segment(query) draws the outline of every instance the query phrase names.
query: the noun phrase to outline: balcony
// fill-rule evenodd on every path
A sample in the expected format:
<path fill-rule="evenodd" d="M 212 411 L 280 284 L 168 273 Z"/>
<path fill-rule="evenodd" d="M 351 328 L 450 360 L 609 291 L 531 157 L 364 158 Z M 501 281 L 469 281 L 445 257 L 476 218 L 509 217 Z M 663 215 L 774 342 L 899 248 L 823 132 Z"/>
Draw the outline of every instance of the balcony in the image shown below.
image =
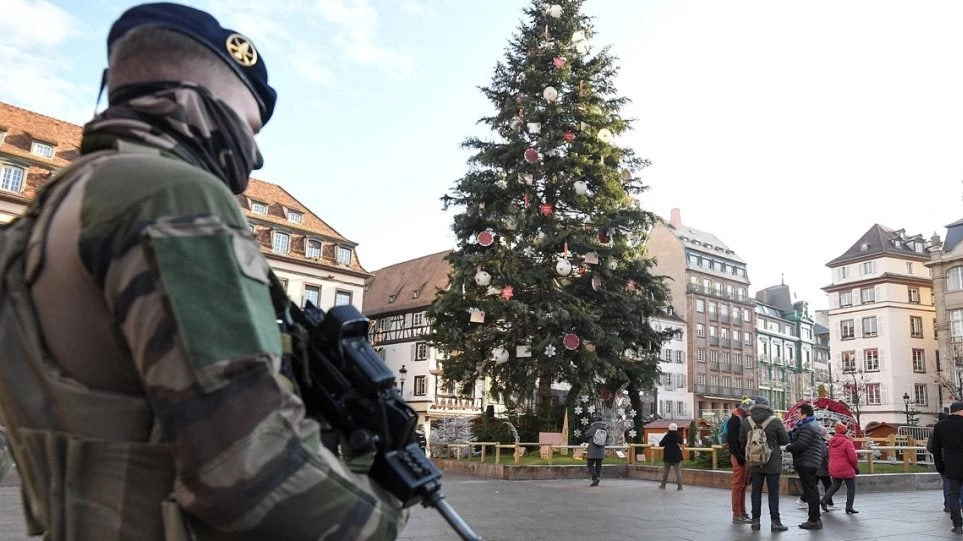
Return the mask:
<path fill-rule="evenodd" d="M 709 369 L 713 371 L 718 371 L 719 369 L 719 365 L 718 361 L 710 361 L 709 364 Z"/>
<path fill-rule="evenodd" d="M 737 374 L 741 374 L 743 371 L 743 364 L 738 362 L 733 364 L 733 372 Z"/>
<path fill-rule="evenodd" d="M 771 361 L 769 355 L 760 355 L 758 359 L 760 363 L 770 363 Z"/>
<path fill-rule="evenodd" d="M 719 319 L 720 322 L 725 323 L 729 323 L 730 321 L 730 315 L 728 314 L 720 314 Z"/>
<path fill-rule="evenodd" d="M 742 342 L 738 340 L 733 340 L 732 343 L 732 348 L 741 350 L 742 348 Z"/>
<path fill-rule="evenodd" d="M 711 311 L 707 313 L 707 315 L 708 319 L 712 321 L 718 321 L 718 313 L 716 312 L 711 312 Z"/>
<path fill-rule="evenodd" d="M 722 371 L 729 372 L 733 371 L 732 370 L 732 364 L 730 363 L 722 363 L 721 366 Z"/>
<path fill-rule="evenodd" d="M 706 385 L 702 384 L 696 384 L 695 387 L 695 393 L 699 393 L 704 394 L 706 391 Z"/>
<path fill-rule="evenodd" d="M 719 345 L 719 338 L 716 336 L 710 336 L 708 340 L 710 345 L 717 346 Z"/>
<path fill-rule="evenodd" d="M 739 397 L 741 397 L 744 393 L 743 394 L 743 389 L 740 387 L 733 387 L 731 388 L 730 389 L 730 396 Z"/>
<path fill-rule="evenodd" d="M 730 347 L 731 342 L 729 338 L 722 338 L 721 341 L 721 345 L 725 347 Z"/>
<path fill-rule="evenodd" d="M 743 322 L 741 317 L 733 317 L 732 321 L 732 325 L 737 327 L 741 326 Z"/>
<path fill-rule="evenodd" d="M 720 394 L 720 387 L 717 385 L 711 385 L 709 386 L 708 387 L 708 393 L 711 394 Z"/>

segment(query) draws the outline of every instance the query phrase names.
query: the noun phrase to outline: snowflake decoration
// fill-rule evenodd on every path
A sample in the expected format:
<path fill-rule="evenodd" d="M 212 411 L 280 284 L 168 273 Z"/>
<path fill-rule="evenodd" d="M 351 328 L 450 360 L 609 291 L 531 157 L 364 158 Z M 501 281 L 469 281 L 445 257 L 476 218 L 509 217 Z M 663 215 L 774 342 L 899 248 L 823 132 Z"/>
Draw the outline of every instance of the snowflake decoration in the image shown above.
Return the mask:
<path fill-rule="evenodd" d="M 590 424 L 587 418 L 582 418 L 581 420 L 581 424 L 584 425 Z"/>
<path fill-rule="evenodd" d="M 573 435 L 577 437 L 580 436 L 581 436 L 581 431 L 577 429 L 573 430 Z"/>
<path fill-rule="evenodd" d="M 576 415 L 580 415 L 582 413 L 582 409 L 581 406 L 575 406 L 574 410 L 573 410 Z"/>
<path fill-rule="evenodd" d="M 623 417 L 624 419 L 625 413 L 625 409 L 623 408 L 619 408 L 617 411 L 618 416 Z"/>
<path fill-rule="evenodd" d="M 584 403 L 589 401 L 587 400 L 589 400 L 587 396 L 584 395 L 579 397 L 579 400 Z"/>
<path fill-rule="evenodd" d="M 629 431 L 629 436 L 633 438 L 637 436 L 637 431 L 634 429 L 633 429 Z"/>
<path fill-rule="evenodd" d="M 554 345 L 549 344 L 549 345 L 545 347 L 544 351 L 545 355 L 549 357 L 553 357 L 556 355 L 557 351 Z"/>
<path fill-rule="evenodd" d="M 633 418 L 633 420 L 636 416 L 636 411 L 634 410 L 630 410 L 628 414 L 630 418 Z"/>
<path fill-rule="evenodd" d="M 589 405 L 587 408 L 587 412 L 591 414 L 595 412 L 595 405 Z"/>

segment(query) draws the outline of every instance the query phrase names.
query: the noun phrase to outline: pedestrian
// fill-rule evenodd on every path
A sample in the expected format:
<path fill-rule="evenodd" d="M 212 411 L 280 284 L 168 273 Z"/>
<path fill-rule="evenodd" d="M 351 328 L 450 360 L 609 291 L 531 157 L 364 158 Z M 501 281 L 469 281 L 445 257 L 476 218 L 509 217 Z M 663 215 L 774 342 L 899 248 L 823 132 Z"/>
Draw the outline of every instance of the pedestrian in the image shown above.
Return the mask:
<path fill-rule="evenodd" d="M 421 448 L 422 452 L 426 452 L 427 440 L 426 435 L 423 424 L 418 424 L 415 433 L 419 447 Z"/>
<path fill-rule="evenodd" d="M 963 534 L 963 517 L 961 517 L 961 483 L 963 483 L 963 412 L 963 402 L 956 401 L 951 404 L 949 416 L 935 425 L 932 436 L 932 444 L 934 460 L 937 471 L 946 477 L 949 487 L 947 498 L 952 525 L 952 534 Z"/>
<path fill-rule="evenodd" d="M 254 136 L 272 116 L 276 100 L 262 54 L 248 37 L 224 27 L 209 13 L 178 4 L 158 3 L 133 6 L 114 22 L 107 37 L 108 67 L 104 75 L 109 107 L 84 126 L 80 158 L 47 181 L 22 218 L 4 229 L 4 235 L 31 235 L 19 265 L 4 261 L 2 308 L 3 369 L 0 373 L 0 412 L 18 462 L 28 534 L 54 541 L 70 539 L 136 539 L 149 541 L 199 539 L 395 539 L 406 523 L 407 511 L 365 474 L 372 455 L 348 457 L 348 465 L 320 444 L 318 423 L 305 418 L 305 407 L 281 372 L 283 346 L 273 296 L 288 301 L 261 252 L 237 199 L 262 161 Z M 0 251 L 16 255 L 12 243 Z"/>
<path fill-rule="evenodd" d="M 821 503 L 822 509 L 828 512 L 828 503 L 841 486 L 844 481 L 847 487 L 846 505 L 845 510 L 847 514 L 855 514 L 859 512 L 853 507 L 856 490 L 855 478 L 858 474 L 858 462 L 854 443 L 847 434 L 847 426 L 840 422 L 834 426 L 835 435 L 830 443 L 829 462 L 829 471 L 833 481 L 833 485 L 826 493 Z"/>
<path fill-rule="evenodd" d="M 589 474 L 592 480 L 591 486 L 598 486 L 599 485 L 605 453 L 605 448 L 608 436 L 606 424 L 601 416 L 596 416 L 593 422 L 585 432 L 584 436 L 588 443 L 587 456 L 587 465 Z"/>
<path fill-rule="evenodd" d="M 670 468 L 674 469 L 677 486 L 677 490 L 683 490 L 683 485 L 680 466 L 683 459 L 682 445 L 682 441 L 678 431 L 678 427 L 676 423 L 669 423 L 668 431 L 660 441 L 659 446 L 663 448 L 663 470 L 661 483 L 659 488 L 664 490 L 668 477 Z"/>
<path fill-rule="evenodd" d="M 826 447 L 824 440 L 820 435 L 815 423 L 814 410 L 811 404 L 802 404 L 797 408 L 795 425 L 790 434 L 791 443 L 785 446 L 785 450 L 792 454 L 794 467 L 798 474 L 803 493 L 802 499 L 808 504 L 808 520 L 798 526 L 803 529 L 812 530 L 822 529 L 818 487 L 818 470 L 822 465 Z"/>
<path fill-rule="evenodd" d="M 789 437 L 783 424 L 774 416 L 768 398 L 757 396 L 749 410 L 749 415 L 740 432 L 740 444 L 746 451 L 746 458 L 751 480 L 751 530 L 761 530 L 761 504 L 763 484 L 768 488 L 768 504 L 771 521 L 771 531 L 785 531 L 789 529 L 781 523 L 779 507 L 779 480 L 782 469 L 782 456 L 781 447 L 789 442 Z M 746 447 L 756 440 L 754 430 L 761 430 L 759 437 L 761 446 Z M 760 447 L 764 452 L 761 457 L 754 449 Z"/>
<path fill-rule="evenodd" d="M 817 477 L 823 488 L 824 498 L 821 502 L 825 500 L 826 504 L 823 508 L 824 512 L 835 508 L 831 495 L 827 498 L 825 495 L 829 490 L 832 484 L 832 480 L 829 471 L 829 443 L 831 436 L 827 428 L 819 424 L 818 429 L 820 436 L 823 440 L 825 446 L 824 451 L 822 464 L 817 472 Z"/>
<path fill-rule="evenodd" d="M 752 521 L 745 504 L 745 492 L 749 482 L 749 469 L 746 464 L 744 447 L 739 442 L 742 426 L 751 406 L 755 403 L 748 397 L 744 397 L 742 401 L 732 410 L 729 418 L 726 423 L 726 441 L 730 454 L 730 462 L 732 467 L 731 496 L 732 522 L 742 524 L 752 523 Z"/>
<path fill-rule="evenodd" d="M 948 502 L 949 488 L 949 483 L 947 478 L 941 474 L 942 489 L 943 497 L 943 511 L 949 514 L 950 510 Z M 950 416 L 948 407 L 944 407 L 942 412 L 939 413 L 937 418 L 938 422 Z M 934 454 L 932 443 L 933 432 L 931 432 L 926 445 L 928 451 L 932 454 Z M 961 492 L 961 507 L 963 507 L 963 492 Z"/>

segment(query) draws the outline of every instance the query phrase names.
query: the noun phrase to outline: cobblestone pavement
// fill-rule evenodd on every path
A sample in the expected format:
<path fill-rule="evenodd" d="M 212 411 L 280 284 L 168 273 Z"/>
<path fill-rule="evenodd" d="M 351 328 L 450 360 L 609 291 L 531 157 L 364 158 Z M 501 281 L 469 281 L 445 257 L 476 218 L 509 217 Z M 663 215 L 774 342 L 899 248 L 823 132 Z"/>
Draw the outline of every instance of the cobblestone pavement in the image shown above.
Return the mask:
<path fill-rule="evenodd" d="M 925 541 L 940 539 L 963 539 L 950 533 L 951 524 L 948 515 L 942 512 L 942 494 L 935 490 L 924 491 L 856 494 L 857 515 L 845 515 L 838 495 L 839 510 L 823 514 L 824 530 L 812 532 L 799 529 L 797 525 L 806 519 L 806 511 L 795 506 L 795 497 L 781 497 L 781 515 L 790 531 L 779 533 L 770 531 L 764 496 L 762 530 L 754 533 L 747 526 L 730 523 L 729 491 L 688 485 L 683 491 L 657 489 L 657 482 L 622 479 L 603 480 L 599 487 L 588 487 L 588 480 L 506 481 L 449 473 L 443 480 L 444 492 L 449 502 L 475 531 L 488 541 L 549 540 L 587 540 L 600 541 L 628 539 L 733 541 L 765 539 L 854 541 L 858 540 Z M 404 541 L 436 541 L 456 539 L 456 535 L 436 510 L 417 507 L 412 510 L 410 521 L 400 537 Z M 10 476 L 0 484 L 0 541 L 17 541 L 26 539 L 20 512 L 19 490 L 14 476 Z"/>

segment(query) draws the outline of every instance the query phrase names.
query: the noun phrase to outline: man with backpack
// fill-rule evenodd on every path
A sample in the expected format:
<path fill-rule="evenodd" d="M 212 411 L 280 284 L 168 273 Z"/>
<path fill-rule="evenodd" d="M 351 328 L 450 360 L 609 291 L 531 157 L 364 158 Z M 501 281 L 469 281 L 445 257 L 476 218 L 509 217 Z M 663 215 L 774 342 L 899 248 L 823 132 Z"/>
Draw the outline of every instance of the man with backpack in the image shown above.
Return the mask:
<path fill-rule="evenodd" d="M 745 490 L 749 483 L 749 469 L 746 463 L 744 447 L 739 442 L 742 427 L 745 417 L 749 414 L 749 410 L 754 403 L 750 398 L 744 397 L 740 404 L 732 409 L 730 417 L 723 426 L 725 434 L 720 439 L 720 443 L 728 447 L 730 454 L 730 460 L 732 467 L 731 497 L 732 515 L 732 523 L 747 524 L 752 522 L 745 505 Z"/>
<path fill-rule="evenodd" d="M 803 404 L 796 410 L 796 422 L 790 437 L 791 442 L 784 449 L 792 454 L 794 466 L 798 474 L 803 493 L 802 499 L 808 504 L 808 520 L 798 526 L 803 529 L 814 530 L 822 529 L 818 488 L 818 471 L 822 465 L 825 456 L 826 446 L 823 438 L 820 434 L 814 416 L 814 407 L 810 404 Z"/>
<path fill-rule="evenodd" d="M 749 469 L 752 486 L 751 493 L 751 530 L 761 530 L 761 503 L 763 483 L 767 485 L 769 511 L 771 519 L 771 531 L 785 531 L 789 529 L 781 523 L 779 511 L 779 480 L 782 468 L 782 456 L 780 447 L 789 443 L 789 436 L 781 421 L 773 415 L 769 400 L 764 397 L 756 397 L 754 405 L 749 408 L 749 416 L 741 427 L 739 441 L 744 450 L 747 465 Z"/>
<path fill-rule="evenodd" d="M 587 457 L 587 465 L 589 474 L 592 478 L 592 482 L 590 486 L 598 486 L 599 484 L 608 436 L 605 422 L 601 416 L 596 416 L 590 426 L 585 432 L 585 437 L 588 442 Z"/>

